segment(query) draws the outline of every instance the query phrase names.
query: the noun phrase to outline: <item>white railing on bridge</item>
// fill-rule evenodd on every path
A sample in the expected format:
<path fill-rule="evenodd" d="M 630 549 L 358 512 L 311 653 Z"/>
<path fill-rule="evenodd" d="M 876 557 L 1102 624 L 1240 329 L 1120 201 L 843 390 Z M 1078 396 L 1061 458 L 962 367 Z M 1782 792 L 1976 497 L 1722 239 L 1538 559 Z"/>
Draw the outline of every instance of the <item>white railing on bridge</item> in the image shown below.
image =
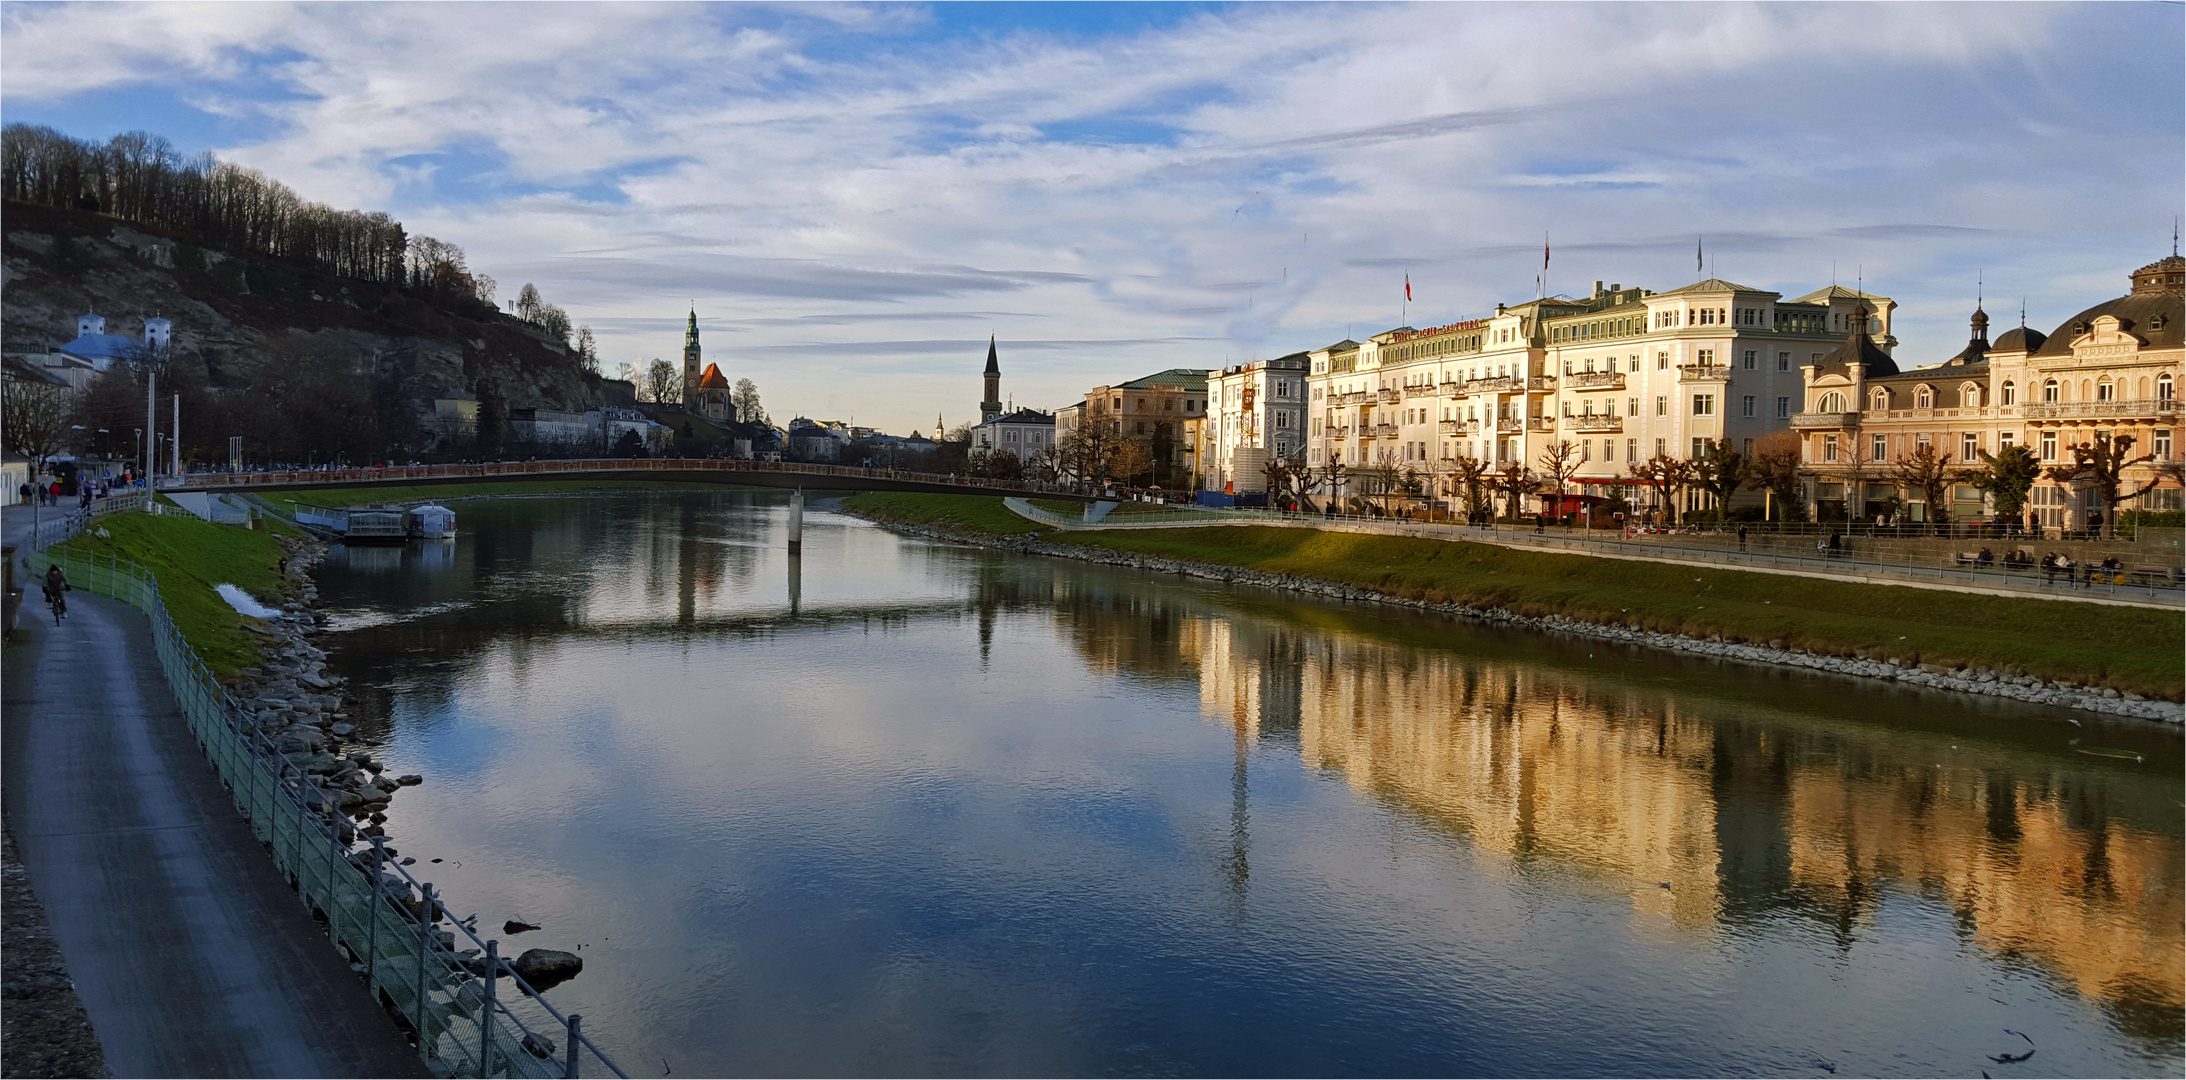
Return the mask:
<path fill-rule="evenodd" d="M 890 468 L 724 459 L 667 459 L 591 459 L 372 467 L 351 467 L 232 473 L 199 473 L 187 475 L 179 486 L 189 489 L 214 489 L 331 486 L 366 483 L 387 484 L 414 481 L 521 479 L 560 474 L 649 472 L 671 474 L 806 476 L 832 479 L 886 481 L 962 488 L 968 491 L 1050 494 L 1083 497 L 1095 494 L 1087 484 L 998 479 L 957 474 L 925 473 Z"/>

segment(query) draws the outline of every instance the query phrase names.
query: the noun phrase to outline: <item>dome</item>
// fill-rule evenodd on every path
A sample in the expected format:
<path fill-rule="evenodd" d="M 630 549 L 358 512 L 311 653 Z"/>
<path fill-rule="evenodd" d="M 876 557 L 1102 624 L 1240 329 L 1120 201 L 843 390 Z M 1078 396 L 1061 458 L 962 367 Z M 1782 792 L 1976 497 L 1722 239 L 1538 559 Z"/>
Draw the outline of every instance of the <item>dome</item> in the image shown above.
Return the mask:
<path fill-rule="evenodd" d="M 2177 253 L 2135 270 L 2130 276 L 2134 294 L 2165 294 L 2173 296 L 2186 296 L 2186 260 Z"/>
<path fill-rule="evenodd" d="M 2186 346 L 2186 327 L 2182 327 L 2182 299 L 2179 293 L 2136 292 L 2091 307 L 2063 322 L 2036 351 L 2040 356 L 2071 356 L 2074 339 L 2089 333 L 2095 319 L 2106 315 L 2118 318 L 2120 330 L 2141 340 L 2145 349 L 2178 349 Z"/>
<path fill-rule="evenodd" d="M 1993 353 L 2005 353 L 2032 352 L 2041 348 L 2047 336 L 2037 330 L 2022 326 L 2008 330 L 1998 337 L 1989 350 Z"/>

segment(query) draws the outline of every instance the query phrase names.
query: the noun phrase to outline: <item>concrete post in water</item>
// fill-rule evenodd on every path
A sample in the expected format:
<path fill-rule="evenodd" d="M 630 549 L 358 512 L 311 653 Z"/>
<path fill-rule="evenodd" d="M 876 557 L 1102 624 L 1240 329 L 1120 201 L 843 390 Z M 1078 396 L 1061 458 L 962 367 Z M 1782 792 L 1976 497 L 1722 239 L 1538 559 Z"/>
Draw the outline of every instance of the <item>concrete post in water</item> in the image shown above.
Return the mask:
<path fill-rule="evenodd" d="M 568 1015 L 567 1022 L 564 1074 L 565 1080 L 575 1080 L 579 1077 L 580 1059 L 579 1061 L 581 1014 L 573 1014 Z"/>
<path fill-rule="evenodd" d="M 802 518 L 804 506 L 804 498 L 800 489 L 794 489 L 789 505 L 788 526 L 788 548 L 792 553 L 801 551 Z"/>

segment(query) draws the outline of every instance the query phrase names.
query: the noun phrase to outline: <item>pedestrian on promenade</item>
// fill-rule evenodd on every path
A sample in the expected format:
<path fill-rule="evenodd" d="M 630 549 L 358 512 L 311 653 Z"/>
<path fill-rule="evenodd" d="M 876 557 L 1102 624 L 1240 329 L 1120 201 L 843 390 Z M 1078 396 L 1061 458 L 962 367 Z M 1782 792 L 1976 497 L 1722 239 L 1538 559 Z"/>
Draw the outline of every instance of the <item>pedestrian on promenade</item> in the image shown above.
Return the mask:
<path fill-rule="evenodd" d="M 1747 527 L 1741 526 L 1737 532 L 1738 542 L 1738 550 L 1742 552 L 1747 551 Z"/>
<path fill-rule="evenodd" d="M 19 495 L 23 503 L 28 506 L 32 501 L 34 490 L 32 484 L 26 481 L 19 485 Z"/>

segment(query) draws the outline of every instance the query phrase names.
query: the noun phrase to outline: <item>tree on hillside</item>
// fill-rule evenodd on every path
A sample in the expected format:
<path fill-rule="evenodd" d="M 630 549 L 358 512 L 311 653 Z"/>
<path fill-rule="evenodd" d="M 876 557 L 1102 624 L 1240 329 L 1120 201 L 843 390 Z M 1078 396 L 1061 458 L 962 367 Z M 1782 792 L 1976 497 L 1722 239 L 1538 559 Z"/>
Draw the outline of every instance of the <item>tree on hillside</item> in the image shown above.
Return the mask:
<path fill-rule="evenodd" d="M 1747 464 L 1746 480 L 1749 486 L 1768 492 L 1772 500 L 1772 510 L 1777 520 L 1797 520 L 1803 517 L 1800 489 L 1803 476 L 1803 444 L 1797 433 L 1785 429 L 1756 440 L 1752 457 Z"/>
<path fill-rule="evenodd" d="M 600 369 L 595 337 L 589 326 L 578 327 L 574 348 L 574 358 L 582 369 L 596 375 Z"/>
<path fill-rule="evenodd" d="M 2029 493 L 2042 471 L 2038 458 L 2030 448 L 2024 445 L 2010 445 L 1992 453 L 1985 451 L 1980 452 L 1981 465 L 1966 472 L 1964 479 L 1990 496 L 1997 517 L 2016 523 L 2022 520 Z"/>
<path fill-rule="evenodd" d="M 31 461 L 34 471 L 42 471 L 46 460 L 63 448 L 63 440 L 68 435 L 67 412 L 60 387 L 41 381 L 8 379 L 0 389 L 0 434 L 4 434 L 7 452 Z"/>
<path fill-rule="evenodd" d="M 657 358 L 649 362 L 645 372 L 644 390 L 649 400 L 657 404 L 666 404 L 681 400 L 680 376 L 674 364 Z"/>
<path fill-rule="evenodd" d="M 511 313 L 521 321 L 529 323 L 535 321 L 544 303 L 537 288 L 533 283 L 527 283 L 522 286 L 516 299 L 512 302 Z"/>
<path fill-rule="evenodd" d="M 761 407 L 760 396 L 755 384 L 748 378 L 740 378 L 735 384 L 731 393 L 732 412 L 736 420 L 744 423 L 765 424 L 769 421 L 765 410 Z"/>
<path fill-rule="evenodd" d="M 1910 494 L 1916 494 L 1925 502 L 1928 519 L 1931 523 L 1947 523 L 1951 518 L 1946 498 L 1947 488 L 1954 477 L 1950 453 L 1937 451 L 1932 444 L 1919 444 L 1912 454 L 1898 457 L 1891 471 L 1891 478 Z"/>

